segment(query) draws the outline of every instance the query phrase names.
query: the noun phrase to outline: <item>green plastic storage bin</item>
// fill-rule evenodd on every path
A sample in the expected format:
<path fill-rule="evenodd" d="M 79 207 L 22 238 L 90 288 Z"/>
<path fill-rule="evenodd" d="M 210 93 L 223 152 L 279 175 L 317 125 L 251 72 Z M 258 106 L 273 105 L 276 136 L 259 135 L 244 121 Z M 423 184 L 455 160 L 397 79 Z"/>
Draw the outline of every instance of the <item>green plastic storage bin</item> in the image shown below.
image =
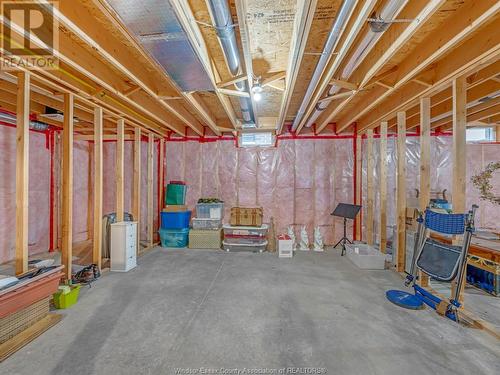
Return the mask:
<path fill-rule="evenodd" d="M 82 285 L 79 284 L 71 286 L 71 291 L 64 295 L 62 291 L 57 292 L 53 294 L 53 300 L 54 306 L 58 309 L 65 309 L 70 307 L 75 304 L 78 300 L 79 292 L 81 286 Z"/>
<path fill-rule="evenodd" d="M 166 188 L 165 199 L 165 204 L 168 205 L 184 205 L 185 203 L 186 193 L 186 189 L 187 189 L 186 185 L 176 184 L 168 184 Z"/>

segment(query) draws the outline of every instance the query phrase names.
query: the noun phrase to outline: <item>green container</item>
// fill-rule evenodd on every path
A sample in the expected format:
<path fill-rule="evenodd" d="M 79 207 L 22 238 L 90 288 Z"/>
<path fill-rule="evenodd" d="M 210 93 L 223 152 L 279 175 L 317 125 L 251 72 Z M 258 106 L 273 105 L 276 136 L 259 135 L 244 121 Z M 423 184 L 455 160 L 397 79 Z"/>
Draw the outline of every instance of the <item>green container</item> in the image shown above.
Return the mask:
<path fill-rule="evenodd" d="M 186 193 L 186 189 L 187 189 L 186 185 L 176 184 L 168 184 L 166 188 L 165 200 L 165 204 L 168 205 L 184 205 L 185 203 Z"/>
<path fill-rule="evenodd" d="M 77 284 L 71 287 L 71 291 L 69 293 L 65 294 L 61 291 L 53 294 L 53 303 L 57 309 L 65 309 L 70 307 L 75 304 L 78 300 L 79 292 L 81 285 Z"/>

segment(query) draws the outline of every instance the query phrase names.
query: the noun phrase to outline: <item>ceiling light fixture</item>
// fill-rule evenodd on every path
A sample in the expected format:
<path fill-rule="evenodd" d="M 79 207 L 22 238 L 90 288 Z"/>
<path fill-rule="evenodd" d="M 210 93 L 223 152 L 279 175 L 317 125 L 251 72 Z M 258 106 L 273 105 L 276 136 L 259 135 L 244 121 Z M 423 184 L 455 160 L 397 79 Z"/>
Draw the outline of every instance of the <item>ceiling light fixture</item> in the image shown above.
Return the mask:
<path fill-rule="evenodd" d="M 260 80 L 258 77 L 255 81 L 254 85 L 253 85 L 251 90 L 252 90 L 254 100 L 258 102 L 259 101 L 262 99 L 262 93 L 263 89 L 261 85 Z"/>

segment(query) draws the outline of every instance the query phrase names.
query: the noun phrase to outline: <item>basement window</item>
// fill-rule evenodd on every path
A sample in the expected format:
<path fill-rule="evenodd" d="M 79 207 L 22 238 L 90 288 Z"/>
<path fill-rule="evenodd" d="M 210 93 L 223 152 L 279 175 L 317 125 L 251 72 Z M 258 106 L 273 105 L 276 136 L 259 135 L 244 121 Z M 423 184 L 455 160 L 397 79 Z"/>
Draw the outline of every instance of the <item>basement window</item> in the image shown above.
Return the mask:
<path fill-rule="evenodd" d="M 495 141 L 496 137 L 495 130 L 493 127 L 472 127 L 466 129 L 466 142 L 488 142 Z"/>
<path fill-rule="evenodd" d="M 241 147 L 268 147 L 274 145 L 274 137 L 272 132 L 257 132 L 253 133 L 242 133 L 240 136 L 240 140 L 239 142 Z"/>

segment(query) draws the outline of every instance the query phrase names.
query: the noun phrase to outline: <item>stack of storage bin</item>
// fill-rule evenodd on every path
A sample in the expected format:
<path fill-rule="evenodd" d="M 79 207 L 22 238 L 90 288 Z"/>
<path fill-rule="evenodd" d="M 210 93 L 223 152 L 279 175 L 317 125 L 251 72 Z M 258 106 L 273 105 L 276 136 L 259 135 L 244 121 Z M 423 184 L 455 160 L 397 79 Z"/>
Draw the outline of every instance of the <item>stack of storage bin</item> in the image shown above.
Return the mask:
<path fill-rule="evenodd" d="M 189 234 L 189 248 L 202 249 L 221 249 L 222 226 L 222 222 L 224 211 L 224 203 L 219 201 L 208 203 L 203 203 L 204 199 L 200 199 L 198 204 L 196 206 L 196 216 L 192 222 L 192 228 Z"/>
<path fill-rule="evenodd" d="M 177 181 L 172 181 L 166 186 L 165 199 L 165 206 L 161 213 L 161 227 L 159 231 L 162 247 L 171 247 L 182 248 L 188 245 L 189 226 L 191 215 L 191 211 L 188 210 L 185 201 L 187 187 L 183 182 Z"/>
<path fill-rule="evenodd" d="M 227 251 L 240 251 L 261 252 L 265 251 L 268 243 L 267 239 L 268 225 L 263 223 L 260 227 L 244 226 L 238 226 L 224 225 L 223 228 L 224 235 L 223 248 Z"/>

